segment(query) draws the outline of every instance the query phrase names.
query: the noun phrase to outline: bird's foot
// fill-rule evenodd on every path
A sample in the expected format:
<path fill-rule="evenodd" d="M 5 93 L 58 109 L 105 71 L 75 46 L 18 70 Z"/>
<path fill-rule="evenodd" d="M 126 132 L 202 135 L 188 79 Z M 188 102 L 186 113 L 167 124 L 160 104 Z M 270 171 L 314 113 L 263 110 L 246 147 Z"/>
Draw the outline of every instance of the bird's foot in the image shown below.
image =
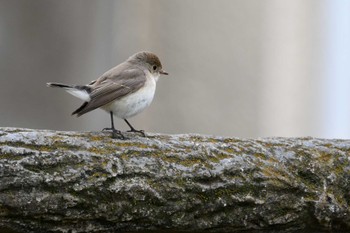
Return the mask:
<path fill-rule="evenodd" d="M 120 130 L 117 130 L 113 128 L 105 128 L 101 130 L 104 131 L 111 131 L 112 133 L 112 138 L 115 139 L 120 139 L 124 140 L 125 138 L 125 137 Z"/>
<path fill-rule="evenodd" d="M 146 135 L 144 131 L 145 130 L 140 130 L 132 129 L 127 131 L 128 132 L 132 132 L 141 134 L 143 137 L 146 137 Z"/>
<path fill-rule="evenodd" d="M 115 139 L 120 139 L 125 140 L 126 139 L 125 136 L 120 132 L 122 131 L 117 130 L 113 130 L 112 133 L 112 138 Z"/>

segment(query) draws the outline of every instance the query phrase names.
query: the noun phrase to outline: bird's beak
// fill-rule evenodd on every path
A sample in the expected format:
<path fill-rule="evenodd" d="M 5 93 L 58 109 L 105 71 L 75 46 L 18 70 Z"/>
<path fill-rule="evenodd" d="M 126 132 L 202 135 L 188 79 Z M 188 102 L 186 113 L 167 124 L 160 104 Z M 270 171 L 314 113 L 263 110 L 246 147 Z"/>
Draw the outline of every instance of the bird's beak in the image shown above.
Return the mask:
<path fill-rule="evenodd" d="M 163 75 L 168 75 L 168 73 L 163 70 L 160 70 L 159 73 Z"/>

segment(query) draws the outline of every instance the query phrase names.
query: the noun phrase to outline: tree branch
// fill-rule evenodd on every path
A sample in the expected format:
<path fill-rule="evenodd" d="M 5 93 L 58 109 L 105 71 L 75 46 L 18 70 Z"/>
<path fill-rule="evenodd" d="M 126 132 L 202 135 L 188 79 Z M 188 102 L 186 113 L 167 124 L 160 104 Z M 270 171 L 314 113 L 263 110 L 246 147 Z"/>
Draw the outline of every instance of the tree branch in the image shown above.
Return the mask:
<path fill-rule="evenodd" d="M 285 138 L 243 139 L 194 135 L 172 135 L 150 134 L 145 138 L 134 134 L 127 134 L 128 140 L 112 139 L 109 133 L 97 132 L 59 132 L 53 131 L 10 128 L 0 128 L 0 227 L 17 232 L 98 232 L 149 230 L 236 232 L 251 230 L 258 233 L 268 229 L 277 232 L 292 232 L 309 228 L 324 230 L 350 230 L 350 212 L 348 206 L 350 198 L 350 158 L 350 141 L 307 138 Z"/>

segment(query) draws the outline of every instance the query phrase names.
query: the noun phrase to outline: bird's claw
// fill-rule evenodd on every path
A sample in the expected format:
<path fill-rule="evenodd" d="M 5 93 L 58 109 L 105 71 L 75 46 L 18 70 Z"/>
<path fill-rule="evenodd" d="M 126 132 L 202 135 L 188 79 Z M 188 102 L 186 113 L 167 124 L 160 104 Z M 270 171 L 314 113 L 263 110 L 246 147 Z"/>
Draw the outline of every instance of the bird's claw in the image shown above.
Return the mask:
<path fill-rule="evenodd" d="M 103 128 L 102 131 L 111 131 L 112 133 L 112 138 L 115 139 L 120 139 L 124 140 L 125 138 L 125 137 L 120 130 L 117 130 L 113 128 Z"/>
<path fill-rule="evenodd" d="M 144 131 L 145 130 L 137 130 L 134 129 L 126 131 L 129 132 L 139 133 L 144 137 L 146 137 L 146 135 Z"/>
<path fill-rule="evenodd" d="M 121 133 L 122 132 L 118 130 L 114 130 L 113 132 L 112 130 L 112 138 L 115 139 L 120 139 L 125 140 L 125 136 Z"/>

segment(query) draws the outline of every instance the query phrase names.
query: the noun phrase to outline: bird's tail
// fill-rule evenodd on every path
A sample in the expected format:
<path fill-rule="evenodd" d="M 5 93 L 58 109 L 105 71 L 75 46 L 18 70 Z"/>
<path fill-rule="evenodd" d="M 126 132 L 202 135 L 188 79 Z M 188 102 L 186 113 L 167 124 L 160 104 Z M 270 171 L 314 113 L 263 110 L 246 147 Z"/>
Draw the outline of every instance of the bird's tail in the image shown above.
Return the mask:
<path fill-rule="evenodd" d="M 59 83 L 47 83 L 48 88 L 49 87 L 53 87 L 66 88 L 74 88 L 74 86 L 70 85 L 63 84 Z"/>
<path fill-rule="evenodd" d="M 58 83 L 47 83 L 47 85 L 48 87 L 61 88 L 65 89 L 66 91 L 76 97 L 85 101 L 90 101 L 90 96 L 89 94 L 91 91 L 90 87 L 81 85 L 70 85 Z"/>

